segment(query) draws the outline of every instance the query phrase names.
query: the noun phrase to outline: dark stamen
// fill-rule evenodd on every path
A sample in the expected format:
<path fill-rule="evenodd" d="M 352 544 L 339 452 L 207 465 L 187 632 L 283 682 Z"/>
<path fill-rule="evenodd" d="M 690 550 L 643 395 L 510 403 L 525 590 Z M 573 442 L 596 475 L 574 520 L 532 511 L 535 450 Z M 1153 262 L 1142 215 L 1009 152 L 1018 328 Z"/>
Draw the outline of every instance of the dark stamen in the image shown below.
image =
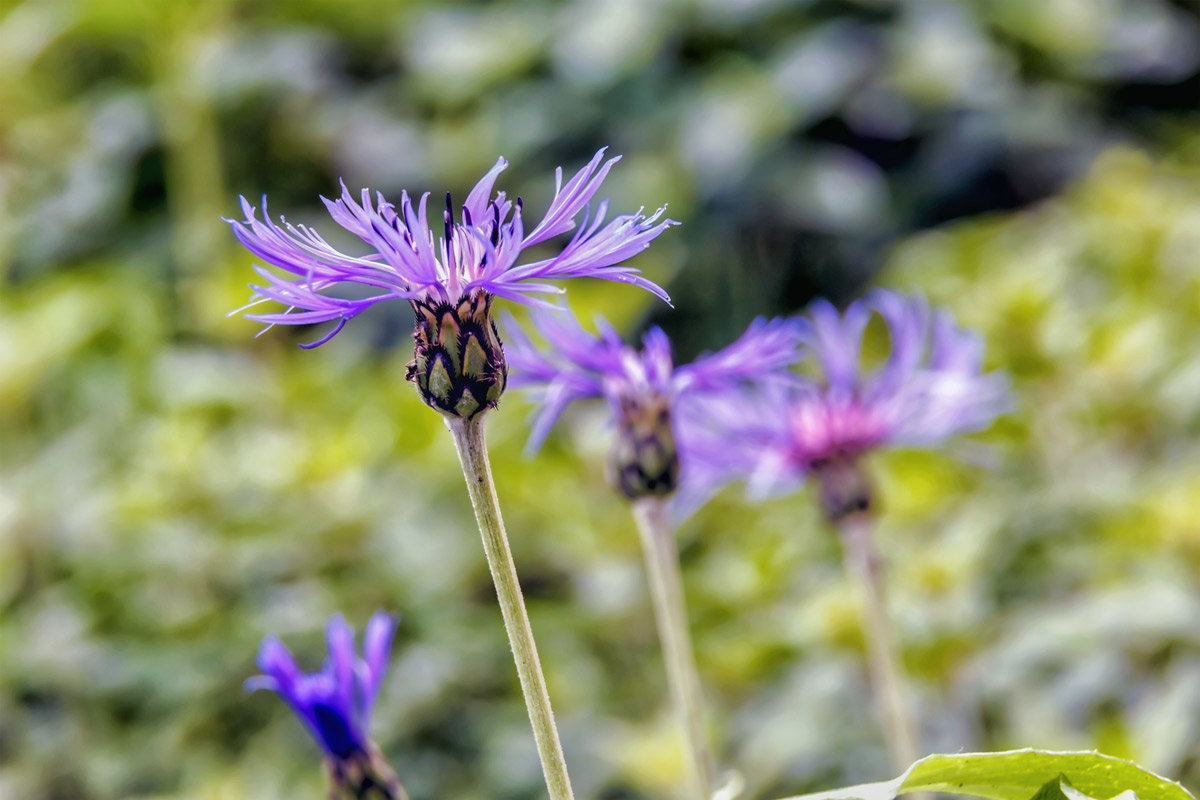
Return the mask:
<path fill-rule="evenodd" d="M 445 237 L 448 244 L 453 240 L 453 228 L 452 201 L 451 192 L 446 192 L 446 207 L 444 214 Z"/>
<path fill-rule="evenodd" d="M 493 214 L 493 229 L 491 233 L 491 242 L 494 247 L 499 245 L 500 225 L 500 215 L 499 204 L 494 200 L 491 205 Z"/>

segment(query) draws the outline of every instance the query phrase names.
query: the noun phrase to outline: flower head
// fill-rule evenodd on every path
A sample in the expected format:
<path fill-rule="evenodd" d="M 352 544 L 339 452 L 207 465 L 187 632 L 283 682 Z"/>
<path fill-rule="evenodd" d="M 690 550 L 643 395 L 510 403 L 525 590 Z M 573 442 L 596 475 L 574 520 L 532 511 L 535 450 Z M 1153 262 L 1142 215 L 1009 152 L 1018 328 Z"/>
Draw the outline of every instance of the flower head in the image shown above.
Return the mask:
<path fill-rule="evenodd" d="M 493 193 L 494 182 L 507 163 L 501 157 L 457 207 L 448 193 L 440 225 L 429 225 L 428 192 L 415 203 L 402 191 L 399 207 L 365 189 L 357 201 L 344 184 L 339 200 L 322 199 L 335 222 L 364 241 L 368 252 L 357 256 L 341 253 L 310 227 L 271 222 L 263 208 L 263 221 L 243 197 L 244 221 L 229 220 L 237 239 L 256 256 L 283 273 L 255 266 L 264 283 L 256 286 L 249 308 L 270 300 L 286 306 L 282 311 L 246 314 L 270 325 L 336 322 L 327 334 L 306 347 L 319 347 L 338 333 L 347 321 L 376 303 L 392 299 L 408 300 L 416 311 L 415 356 L 408 373 L 427 404 L 450 416 L 471 418 L 495 406 L 504 388 L 507 372 L 502 347 L 491 316 L 492 299 L 500 297 L 526 304 L 545 305 L 542 295 L 563 291 L 550 281 L 589 277 L 634 284 L 668 300 L 666 293 L 625 263 L 675 222 L 664 217 L 665 206 L 647 217 L 640 211 L 607 219 L 608 201 L 600 201 L 593 210 L 591 201 L 619 156 L 603 162 L 604 149 L 564 184 L 561 168 L 556 173 L 555 194 L 545 215 L 526 232 L 522 200 L 509 201 L 504 192 Z M 574 234 L 558 252 L 520 263 L 524 250 L 574 230 Z M 334 293 L 351 285 L 366 296 L 346 297 Z"/>
<path fill-rule="evenodd" d="M 242 197 L 243 221 L 228 220 L 241 244 L 269 265 L 283 271 L 283 276 L 260 266 L 255 268 L 266 283 L 256 286 L 252 306 L 271 299 L 287 307 L 283 311 L 247 314 L 248 318 L 272 324 L 304 324 L 337 321 L 335 329 L 310 347 L 329 341 L 346 321 L 378 302 L 393 299 L 452 305 L 477 291 L 523 303 L 537 303 L 536 295 L 563 291 L 547 281 L 592 277 L 634 284 L 667 299 L 666 292 L 623 263 L 647 247 L 665 228 L 678 223 L 664 217 L 665 206 L 647 217 L 640 211 L 606 220 L 608 203 L 602 200 L 592 212 L 590 202 L 619 156 L 603 161 L 603 149 L 564 185 L 560 168 L 556 173 L 555 194 L 545 215 L 527 233 L 521 199 L 509 201 L 504 192 L 491 193 L 498 174 L 509 165 L 501 157 L 456 209 L 450 194 L 436 228 L 429 223 L 428 192 L 415 203 L 402 191 L 399 207 L 364 188 L 357 201 L 344 183 L 338 200 L 322 199 L 334 221 L 363 240 L 369 251 L 359 256 L 343 254 L 307 225 L 275 224 L 267 217 L 265 197 L 262 221 L 254 207 Z M 575 234 L 557 254 L 518 264 L 523 250 L 573 230 Z M 334 296 L 329 291 L 349 284 L 365 287 L 370 295 L 353 299 Z"/>
<path fill-rule="evenodd" d="M 608 400 L 618 431 L 613 468 L 614 481 L 627 496 L 672 493 L 679 485 L 690 498 L 694 488 L 711 484 L 701 476 L 704 459 L 692 460 L 691 451 L 713 447 L 702 408 L 722 395 L 750 383 L 783 380 L 785 368 L 801 359 L 800 326 L 794 321 L 757 319 L 741 337 L 722 351 L 703 356 L 691 364 L 675 368 L 669 338 L 657 326 L 644 334 L 641 351 L 625 345 L 618 333 L 602 317 L 597 320 L 598 335 L 587 333 L 569 311 L 534 311 L 534 325 L 549 347 L 540 350 L 516 325 L 507 326 L 513 387 L 529 389 L 539 404 L 527 449 L 536 451 L 568 405 L 581 399 L 602 397 Z"/>
<path fill-rule="evenodd" d="M 828 301 L 816 300 L 803 324 L 803 341 L 820 366 L 821 376 L 749 392 L 717 409 L 729 437 L 742 443 L 719 457 L 726 470 L 742 473 L 758 493 L 795 487 L 811 474 L 820 477 L 827 496 L 826 512 L 834 516 L 867 507 L 870 497 L 856 460 L 865 452 L 881 446 L 931 447 L 954 435 L 984 429 L 1009 406 L 1008 381 L 1002 373 L 983 373 L 981 339 L 959 328 L 947 311 L 931 310 L 924 299 L 876 289 L 866 300 L 853 302 L 842 315 Z M 867 371 L 861 363 L 861 345 L 867 323 L 877 313 L 888 329 L 891 352 L 879 368 Z"/>
<path fill-rule="evenodd" d="M 356 654 L 354 632 L 341 615 L 332 617 L 327 626 L 328 656 L 320 672 L 309 674 L 303 673 L 296 664 L 289 650 L 275 637 L 266 638 L 259 649 L 258 665 L 264 674 L 248 679 L 245 685 L 248 691 L 265 689 L 276 692 L 291 708 L 333 762 L 347 762 L 369 754 L 372 748 L 369 733 L 369 724 L 374 701 L 385 673 L 396 622 L 389 614 L 378 612 L 369 620 L 364 637 L 361 657 Z"/>

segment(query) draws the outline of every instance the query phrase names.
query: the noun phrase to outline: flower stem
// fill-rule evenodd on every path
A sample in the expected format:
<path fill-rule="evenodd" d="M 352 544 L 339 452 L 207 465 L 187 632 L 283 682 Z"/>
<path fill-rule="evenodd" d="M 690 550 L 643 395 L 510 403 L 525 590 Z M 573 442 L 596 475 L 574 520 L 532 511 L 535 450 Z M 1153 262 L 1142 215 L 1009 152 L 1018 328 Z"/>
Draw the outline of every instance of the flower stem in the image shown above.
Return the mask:
<path fill-rule="evenodd" d="M 874 541 L 873 520 L 867 512 L 846 514 L 835 523 L 841 538 L 846 569 L 859 585 L 865 604 L 865 629 L 869 671 L 873 692 L 878 703 L 888 737 L 888 747 L 897 770 L 907 769 L 918 757 L 917 737 L 914 722 L 904 695 L 904 672 L 896 650 L 886 603 L 882 563 Z"/>
<path fill-rule="evenodd" d="M 670 692 L 677 717 L 684 730 L 692 774 L 692 783 L 697 799 L 706 800 L 712 799 L 715 780 L 715 767 L 704 713 L 701 687 L 689 632 L 674 526 L 669 522 L 664 501 L 660 497 L 646 496 L 634 501 L 633 508 L 641 538 Z"/>
<path fill-rule="evenodd" d="M 498 503 L 486 447 L 483 414 L 470 420 L 446 416 L 446 422 L 454 439 L 497 594 L 551 800 L 572 800 L 573 794 L 551 704 Z"/>

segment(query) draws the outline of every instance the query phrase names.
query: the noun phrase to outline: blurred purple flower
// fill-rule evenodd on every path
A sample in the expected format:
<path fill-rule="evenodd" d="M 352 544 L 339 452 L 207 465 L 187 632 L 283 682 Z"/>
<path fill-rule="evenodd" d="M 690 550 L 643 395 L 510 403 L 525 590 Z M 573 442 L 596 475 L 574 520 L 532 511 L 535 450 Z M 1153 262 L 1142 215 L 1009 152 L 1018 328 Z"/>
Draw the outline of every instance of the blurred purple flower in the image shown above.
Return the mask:
<path fill-rule="evenodd" d="M 686 498 L 680 502 L 692 511 L 717 487 L 701 476 L 707 459 L 693 459 L 693 451 L 707 452 L 714 444 L 705 405 L 753 383 L 787 381 L 787 368 L 802 358 L 800 321 L 756 319 L 737 340 L 721 351 L 699 357 L 694 363 L 675 368 L 669 338 L 656 326 L 644 334 L 641 351 L 626 345 L 608 321 L 597 317 L 598 336 L 586 332 L 569 310 L 536 310 L 533 314 L 534 326 L 549 347 L 539 348 L 510 320 L 506 327 L 512 387 L 530 390 L 538 405 L 526 451 L 536 451 L 566 408 L 574 401 L 602 397 L 608 401 L 620 433 L 635 425 L 649 412 L 664 412 L 665 420 L 646 419 L 643 429 L 651 434 L 655 425 L 666 426 L 659 438 L 673 439 L 671 457 L 678 456 L 680 494 Z M 677 488 L 673 485 L 661 487 L 664 494 Z"/>
<path fill-rule="evenodd" d="M 248 318 L 269 324 L 304 324 L 338 321 L 333 330 L 307 347 L 319 346 L 335 336 L 348 320 L 381 300 L 406 299 L 416 304 L 455 306 L 464 298 L 479 292 L 528 304 L 546 304 L 533 296 L 563 290 L 545 281 L 590 277 L 633 284 L 668 300 L 666 293 L 623 262 L 645 249 L 654 238 L 676 222 L 664 217 L 665 206 L 647 217 L 642 212 L 617 216 L 605 223 L 609 202 L 601 201 L 592 213 L 590 202 L 619 156 L 602 163 L 604 148 L 564 185 L 561 168 L 556 171 L 556 192 L 544 217 L 526 234 L 520 197 L 511 203 L 501 191 L 492 196 L 493 183 L 507 164 L 502 157 L 474 187 L 461 206 L 458 221 L 448 193 L 439 237 L 427 220 L 428 192 L 414 206 L 407 192 L 402 192 L 398 208 L 377 193 L 373 203 L 370 191 L 364 188 L 358 203 L 343 183 L 339 200 L 322 199 L 336 223 L 365 241 L 370 251 L 362 256 L 344 255 L 307 226 L 271 223 L 263 200 L 263 221 L 245 198 L 241 200 L 245 221 L 228 220 L 242 245 L 284 275 L 256 265 L 255 270 L 264 279 L 246 309 L 268 300 L 287 306 L 284 311 L 247 314 Z M 517 264 L 524 249 L 576 229 L 575 234 L 557 254 Z M 367 287 L 372 295 L 350 299 L 328 293 L 349 283 Z"/>
<path fill-rule="evenodd" d="M 327 626 L 328 656 L 320 672 L 305 675 L 297 666 L 289 650 L 274 636 L 266 638 L 261 645 L 257 662 L 264 674 L 250 678 L 244 685 L 248 691 L 266 689 L 278 693 L 291 708 L 332 760 L 341 763 L 370 753 L 369 725 L 374 701 L 386 670 L 396 621 L 385 612 L 377 612 L 369 621 L 364 635 L 362 657 L 356 655 L 354 632 L 341 615 L 332 616 Z"/>
<path fill-rule="evenodd" d="M 711 467 L 748 478 L 753 494 L 792 489 L 812 474 L 827 475 L 840 466 L 853 466 L 857 458 L 873 448 L 884 446 L 932 447 L 954 435 L 983 429 L 1009 407 L 1008 378 L 1002 373 L 983 373 L 981 338 L 958 327 L 949 312 L 931 309 L 925 299 L 877 289 L 864 300 L 853 302 L 842 315 L 825 299 L 814 302 L 801 332 L 805 345 L 821 366 L 822 378 L 766 387 L 708 406 L 709 415 L 721 419 L 731 446 L 711 455 Z M 860 352 L 864 332 L 873 314 L 881 316 L 890 336 L 890 354 L 877 370 L 864 369 Z"/>

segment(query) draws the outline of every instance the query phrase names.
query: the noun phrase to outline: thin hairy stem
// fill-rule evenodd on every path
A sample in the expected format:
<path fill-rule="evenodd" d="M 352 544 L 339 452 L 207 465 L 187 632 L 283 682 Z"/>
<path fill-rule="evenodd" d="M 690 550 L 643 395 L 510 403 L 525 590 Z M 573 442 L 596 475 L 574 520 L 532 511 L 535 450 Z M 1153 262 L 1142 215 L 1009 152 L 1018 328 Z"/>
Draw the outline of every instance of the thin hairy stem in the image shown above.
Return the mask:
<path fill-rule="evenodd" d="M 447 417 L 447 424 L 453 436 L 480 532 L 513 654 L 551 800 L 572 800 L 573 793 L 545 681 L 498 503 L 486 447 L 482 415 L 470 420 Z"/>
<path fill-rule="evenodd" d="M 889 751 L 898 770 L 906 769 L 919 757 L 915 723 L 905 696 L 905 680 L 903 667 L 899 659 L 893 638 L 890 618 L 887 611 L 883 567 L 874 540 L 873 520 L 867 512 L 844 515 L 836 523 L 842 542 L 844 558 L 847 570 L 860 587 L 865 605 L 865 630 L 870 680 L 887 734 Z"/>
<path fill-rule="evenodd" d="M 705 717 L 701 687 L 690 636 L 674 527 L 669 521 L 664 501 L 657 497 L 644 497 L 635 501 L 633 507 L 640 535 L 672 701 L 685 736 L 695 795 L 700 800 L 709 800 L 714 796 L 715 768 Z"/>

